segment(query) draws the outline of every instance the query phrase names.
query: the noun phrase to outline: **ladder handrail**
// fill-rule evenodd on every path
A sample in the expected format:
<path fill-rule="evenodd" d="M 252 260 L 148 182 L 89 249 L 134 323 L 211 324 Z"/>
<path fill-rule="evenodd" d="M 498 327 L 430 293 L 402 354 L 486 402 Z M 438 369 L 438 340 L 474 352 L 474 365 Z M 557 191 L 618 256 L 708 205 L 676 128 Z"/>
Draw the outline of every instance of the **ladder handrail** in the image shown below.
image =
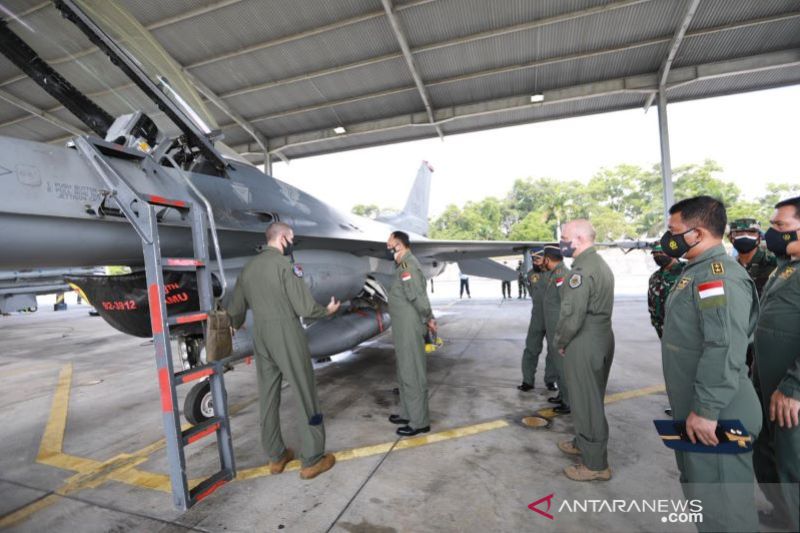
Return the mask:
<path fill-rule="evenodd" d="M 227 282 L 224 269 L 215 219 L 213 214 L 213 210 L 209 201 L 192 182 L 181 167 L 177 163 L 171 155 L 164 154 L 164 158 L 168 160 L 194 193 L 203 203 L 207 214 L 215 252 L 215 257 L 220 275 L 221 287 L 221 293 L 217 300 L 222 300 L 226 294 L 227 290 Z"/>

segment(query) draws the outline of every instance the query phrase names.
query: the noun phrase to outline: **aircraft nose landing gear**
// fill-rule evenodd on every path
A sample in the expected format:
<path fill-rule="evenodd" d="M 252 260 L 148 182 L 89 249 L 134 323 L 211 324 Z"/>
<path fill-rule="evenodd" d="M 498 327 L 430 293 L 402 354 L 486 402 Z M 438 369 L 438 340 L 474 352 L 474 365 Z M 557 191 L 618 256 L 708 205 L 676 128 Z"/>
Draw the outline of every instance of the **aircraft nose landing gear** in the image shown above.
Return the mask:
<path fill-rule="evenodd" d="M 213 399 L 208 380 L 204 380 L 194 385 L 188 393 L 184 401 L 183 413 L 188 422 L 193 425 L 197 425 L 213 417 L 214 416 Z"/>

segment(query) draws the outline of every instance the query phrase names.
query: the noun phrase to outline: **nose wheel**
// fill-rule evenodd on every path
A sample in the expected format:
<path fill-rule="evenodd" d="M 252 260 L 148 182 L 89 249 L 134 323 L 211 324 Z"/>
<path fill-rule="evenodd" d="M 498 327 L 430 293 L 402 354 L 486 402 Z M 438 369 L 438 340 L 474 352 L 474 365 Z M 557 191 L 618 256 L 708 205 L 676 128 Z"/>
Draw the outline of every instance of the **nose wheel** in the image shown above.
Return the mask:
<path fill-rule="evenodd" d="M 210 388 L 210 383 L 206 380 L 196 384 L 191 388 L 184 401 L 184 415 L 187 421 L 193 425 L 199 424 L 213 417 L 214 415 L 213 400 Z"/>

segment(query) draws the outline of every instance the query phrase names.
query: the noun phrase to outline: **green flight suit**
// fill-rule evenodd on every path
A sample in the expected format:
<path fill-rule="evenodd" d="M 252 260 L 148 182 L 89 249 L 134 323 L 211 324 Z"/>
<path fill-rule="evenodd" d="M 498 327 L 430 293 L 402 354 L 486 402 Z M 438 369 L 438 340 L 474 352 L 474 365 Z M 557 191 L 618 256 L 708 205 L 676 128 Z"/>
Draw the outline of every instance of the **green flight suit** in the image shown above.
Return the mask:
<path fill-rule="evenodd" d="M 761 411 L 755 391 L 749 379 L 745 360 L 748 341 L 755 328 L 758 315 L 758 299 L 755 285 L 746 272 L 719 244 L 690 261 L 668 296 L 662 341 L 662 363 L 667 392 L 675 420 L 684 420 L 692 412 L 709 420 L 730 419 L 740 420 L 751 435 L 757 435 L 761 427 Z M 684 493 L 687 498 L 697 498 L 703 501 L 703 522 L 697 526 L 702 531 L 759 531 L 754 498 L 752 453 L 734 454 L 720 454 L 675 451 L 676 460 Z"/>
<path fill-rule="evenodd" d="M 570 404 L 576 435 L 574 443 L 581 452 L 584 465 L 591 470 L 598 471 L 608 468 L 607 453 L 609 431 L 604 408 L 604 398 L 615 347 L 611 321 L 614 299 L 614 278 L 613 273 L 594 247 L 589 247 L 574 259 L 571 273 L 564 282 L 567 288 L 562 291 L 560 313 L 554 343 L 558 349 L 565 349 L 564 372 L 570 396 Z"/>
<path fill-rule="evenodd" d="M 531 315 L 522 358 L 522 371 L 524 383 L 534 386 L 535 375 L 546 334 L 545 318 L 543 304 L 544 290 L 550 278 L 550 272 L 536 272 L 532 269 L 528 274 L 528 284 L 532 302 Z M 545 367 L 545 383 L 553 383 L 557 381 L 558 372 L 555 363 L 548 350 Z"/>
<path fill-rule="evenodd" d="M 281 381 L 284 376 L 295 392 L 299 409 L 298 427 L 301 438 L 300 456 L 303 467 L 311 466 L 320 460 L 324 452 L 325 435 L 306 334 L 298 318 L 321 318 L 327 316 L 326 308 L 314 301 L 309 288 L 302 278 L 302 269 L 296 267 L 274 247 L 267 247 L 264 251 L 250 261 L 240 274 L 228 310 L 235 328 L 244 324 L 247 308 L 253 311 L 253 339 L 259 388 L 260 422 L 263 446 L 270 461 L 277 462 L 286 450 L 281 434 L 279 411 L 281 396 Z"/>
<path fill-rule="evenodd" d="M 560 395 L 563 403 L 570 406 L 568 389 L 564 375 L 564 358 L 559 355 L 555 340 L 555 334 L 560 316 L 561 296 L 566 289 L 566 282 L 571 270 L 563 262 L 559 262 L 557 266 L 549 273 L 549 277 L 543 292 L 543 310 L 548 349 L 547 356 L 547 363 L 554 366 Z"/>
<path fill-rule="evenodd" d="M 397 369 L 401 406 L 401 417 L 409 420 L 409 426 L 416 429 L 430 426 L 429 416 L 426 359 L 424 336 L 427 330 L 427 323 L 433 316 L 426 290 L 427 283 L 418 260 L 408 251 L 396 267 L 394 280 L 388 295 L 389 311 L 392 322 L 391 326 L 397 361 Z"/>
<path fill-rule="evenodd" d="M 800 427 L 782 428 L 775 422 L 769 422 L 769 407 L 772 394 L 777 390 L 794 399 L 800 400 L 800 260 L 780 259 L 779 265 L 765 285 L 761 301 L 761 311 L 755 335 L 755 360 L 753 380 L 757 385 L 764 411 L 764 424 L 754 448 L 754 464 L 756 476 L 761 484 L 782 483 L 782 497 L 776 486 L 762 485 L 765 493 L 778 512 L 794 518 L 795 531 L 799 529 L 797 521 L 799 507 L 798 496 L 800 477 Z"/>

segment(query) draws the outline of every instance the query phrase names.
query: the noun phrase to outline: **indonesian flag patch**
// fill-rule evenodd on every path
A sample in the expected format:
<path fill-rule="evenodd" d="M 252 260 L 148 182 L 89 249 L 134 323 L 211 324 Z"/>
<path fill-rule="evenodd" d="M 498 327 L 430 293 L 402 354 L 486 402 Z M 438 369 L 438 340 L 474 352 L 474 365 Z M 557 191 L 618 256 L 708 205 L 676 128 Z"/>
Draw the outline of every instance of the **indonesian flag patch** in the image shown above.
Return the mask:
<path fill-rule="evenodd" d="M 555 283 L 557 287 L 561 287 L 562 286 L 564 281 L 564 277 L 558 277 L 560 278 L 556 278 Z"/>
<path fill-rule="evenodd" d="M 700 308 L 704 309 L 722 306 L 726 304 L 726 296 L 724 287 L 724 283 L 721 279 L 720 280 L 701 283 L 697 286 L 700 299 Z"/>
<path fill-rule="evenodd" d="M 410 272 L 405 271 L 401 273 L 400 277 L 403 282 L 411 280 L 412 277 Z"/>

